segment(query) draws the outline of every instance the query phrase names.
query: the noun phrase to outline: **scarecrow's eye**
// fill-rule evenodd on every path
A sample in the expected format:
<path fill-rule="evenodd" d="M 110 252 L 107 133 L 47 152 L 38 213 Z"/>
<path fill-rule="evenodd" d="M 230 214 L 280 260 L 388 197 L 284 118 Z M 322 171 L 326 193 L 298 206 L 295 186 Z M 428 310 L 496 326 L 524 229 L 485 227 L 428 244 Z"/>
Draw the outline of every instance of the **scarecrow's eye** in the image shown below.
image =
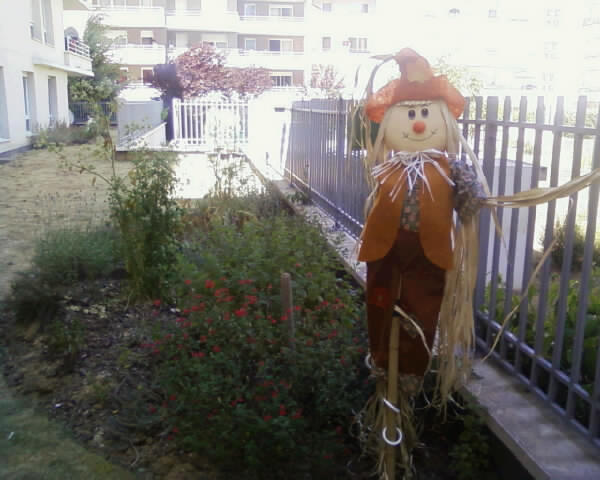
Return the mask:
<path fill-rule="evenodd" d="M 416 113 L 414 109 L 410 109 L 408 112 L 408 116 L 411 120 L 415 118 L 416 117 Z"/>
<path fill-rule="evenodd" d="M 428 116 L 429 112 L 428 108 L 422 108 L 421 113 L 422 117 L 425 118 Z"/>

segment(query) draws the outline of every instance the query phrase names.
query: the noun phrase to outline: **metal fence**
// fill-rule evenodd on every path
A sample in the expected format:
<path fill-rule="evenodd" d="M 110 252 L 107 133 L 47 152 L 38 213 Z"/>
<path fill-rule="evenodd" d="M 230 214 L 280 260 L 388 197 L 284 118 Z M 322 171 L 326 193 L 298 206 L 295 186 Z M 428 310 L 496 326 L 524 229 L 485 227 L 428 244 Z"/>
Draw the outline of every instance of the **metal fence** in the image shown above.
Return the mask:
<path fill-rule="evenodd" d="M 479 268 L 475 297 L 477 347 L 487 352 L 500 331 L 500 322 L 517 304 L 535 266 L 555 235 L 560 235 L 558 247 L 546 261 L 519 309 L 508 324 L 492 357 L 598 447 L 600 442 L 600 272 L 594 265 L 600 258 L 596 232 L 599 186 L 595 185 L 569 199 L 553 201 L 546 205 L 517 210 L 499 209 L 498 215 L 503 231 L 503 240 L 495 235 L 490 210 L 481 212 Z M 581 96 L 571 110 L 566 107 L 562 96 L 553 103 L 538 97 L 531 109 L 525 96 L 515 106 L 509 97 L 500 104 L 498 97 L 468 101 L 459 125 L 479 159 L 494 194 L 508 194 L 539 186 L 555 186 L 600 166 L 600 113 Z M 364 150 L 348 150 L 349 102 L 342 100 L 313 100 L 293 103 L 285 173 L 293 183 L 334 217 L 337 224 L 356 237 L 362 229 L 364 203 L 369 192 L 363 166 Z M 546 122 L 551 108 L 554 122 Z"/>
<path fill-rule="evenodd" d="M 69 108 L 73 115 L 72 124 L 81 125 L 86 124 L 93 115 L 94 111 L 93 106 L 87 102 L 73 102 L 69 104 Z M 117 125 L 117 112 L 111 110 L 112 108 L 110 102 L 101 102 L 100 107 L 104 115 L 110 115 L 110 121 L 112 125 Z"/>

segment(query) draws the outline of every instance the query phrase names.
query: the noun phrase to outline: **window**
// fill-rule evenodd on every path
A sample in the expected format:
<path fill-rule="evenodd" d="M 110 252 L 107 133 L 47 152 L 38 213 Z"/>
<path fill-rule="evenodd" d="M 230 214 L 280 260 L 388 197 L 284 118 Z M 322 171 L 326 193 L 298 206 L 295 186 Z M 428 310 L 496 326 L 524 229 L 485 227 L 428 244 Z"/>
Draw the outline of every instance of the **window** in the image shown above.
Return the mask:
<path fill-rule="evenodd" d="M 142 75 L 142 80 L 143 84 L 148 84 L 152 83 L 153 77 L 153 69 L 151 68 L 143 68 L 141 69 Z"/>
<path fill-rule="evenodd" d="M 293 51 L 293 39 L 273 39 L 269 41 L 269 51 L 279 52 L 277 51 L 285 52 L 289 52 Z"/>
<path fill-rule="evenodd" d="M 121 83 L 125 83 L 128 81 L 129 73 L 128 67 L 120 67 L 120 71 L 119 82 Z"/>
<path fill-rule="evenodd" d="M 30 32 L 31 38 L 37 40 L 42 41 L 42 31 L 41 8 L 41 0 L 31 0 L 31 11 Z"/>
<path fill-rule="evenodd" d="M 327 51 L 331 49 L 331 37 L 322 37 L 322 49 L 323 51 Z"/>
<path fill-rule="evenodd" d="M 112 40 L 113 46 L 118 47 L 126 46 L 128 42 L 127 32 L 120 30 L 110 30 L 105 33 L 107 37 Z"/>
<path fill-rule="evenodd" d="M 269 16 L 289 17 L 293 16 L 293 7 L 289 5 L 283 5 L 279 6 L 270 6 L 269 9 Z"/>
<path fill-rule="evenodd" d="M 42 31 L 43 39 L 44 43 L 49 44 L 54 44 L 54 40 L 53 23 L 52 15 L 51 0 L 42 0 L 41 5 Z"/>
<path fill-rule="evenodd" d="M 4 82 L 4 76 L 3 69 L 4 68 L 0 67 L 0 141 L 8 140 L 9 136 L 8 120 L 8 116 L 6 98 L 6 94 Z"/>
<path fill-rule="evenodd" d="M 256 16 L 256 4 L 245 4 L 244 7 L 244 16 Z"/>
<path fill-rule="evenodd" d="M 256 50 L 257 48 L 256 39 L 254 38 L 246 38 L 244 41 L 244 49 L 247 50 Z"/>
<path fill-rule="evenodd" d="M 545 21 L 546 25 L 556 27 L 558 27 L 560 23 L 560 16 L 561 10 L 559 9 L 546 9 L 546 14 Z"/>
<path fill-rule="evenodd" d="M 223 49 L 227 48 L 227 42 L 221 41 L 202 41 L 203 45 L 207 45 L 211 46 L 215 48 Z"/>
<path fill-rule="evenodd" d="M 350 37 L 349 39 L 350 45 L 350 49 L 353 51 L 367 51 L 367 41 L 368 39 L 364 37 Z"/>
<path fill-rule="evenodd" d="M 23 90 L 24 108 L 25 125 L 25 129 L 27 133 L 31 133 L 32 131 L 33 116 L 32 111 L 32 89 L 31 91 L 32 84 L 31 80 L 32 74 L 30 73 L 24 73 L 22 79 Z"/>
<path fill-rule="evenodd" d="M 322 11 L 325 12 L 332 12 L 332 3 L 330 2 L 324 2 L 322 6 Z"/>
<path fill-rule="evenodd" d="M 495 9 L 489 9 L 488 12 L 488 18 L 497 18 L 497 10 Z"/>
<path fill-rule="evenodd" d="M 366 4 L 361 4 L 361 13 L 368 13 L 369 11 L 369 5 L 365 3 Z"/>
<path fill-rule="evenodd" d="M 146 31 L 142 30 L 141 35 L 141 44 L 144 45 L 153 45 L 154 42 L 153 33 L 152 31 Z"/>
<path fill-rule="evenodd" d="M 557 59 L 558 57 L 558 43 L 556 42 L 545 42 L 544 45 L 544 57 L 547 59 Z"/>
<path fill-rule="evenodd" d="M 279 73 L 275 74 L 271 74 L 271 79 L 273 87 L 288 87 L 292 86 L 292 76 L 291 74 L 281 73 L 282 74 Z"/>
<path fill-rule="evenodd" d="M 56 77 L 52 76 L 48 76 L 48 97 L 49 105 L 48 103 L 49 111 L 49 126 L 55 125 L 57 120 L 57 82 Z"/>

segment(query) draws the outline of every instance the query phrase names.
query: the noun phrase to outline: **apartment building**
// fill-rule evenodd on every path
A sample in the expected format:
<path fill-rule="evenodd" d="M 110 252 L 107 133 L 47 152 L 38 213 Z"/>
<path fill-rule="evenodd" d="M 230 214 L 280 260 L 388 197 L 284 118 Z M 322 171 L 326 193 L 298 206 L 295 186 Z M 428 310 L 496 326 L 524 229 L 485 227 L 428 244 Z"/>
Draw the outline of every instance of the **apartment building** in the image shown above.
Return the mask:
<path fill-rule="evenodd" d="M 66 22 L 76 30 L 83 31 L 86 21 L 90 14 L 101 14 L 106 25 L 110 26 L 109 35 L 114 39 L 114 47 L 111 54 L 114 61 L 121 64 L 124 75 L 133 83 L 150 83 L 154 65 L 173 59 L 191 47 L 209 43 L 227 55 L 227 65 L 234 67 L 258 66 L 270 70 L 273 85 L 277 87 L 303 86 L 308 67 L 305 52 L 306 25 L 304 0 L 268 1 L 222 0 L 91 0 L 92 11 L 86 14 L 66 12 Z"/>
<path fill-rule="evenodd" d="M 93 76 L 88 47 L 75 38 L 65 35 L 63 24 L 63 9 L 79 9 L 84 12 L 88 7 L 84 0 L 24 0 L 11 2 L 10 8 L 2 8 L 0 19 L 0 155 L 29 146 L 31 135 L 39 128 L 48 126 L 60 121 L 69 121 L 68 92 L 67 88 L 68 76 Z"/>

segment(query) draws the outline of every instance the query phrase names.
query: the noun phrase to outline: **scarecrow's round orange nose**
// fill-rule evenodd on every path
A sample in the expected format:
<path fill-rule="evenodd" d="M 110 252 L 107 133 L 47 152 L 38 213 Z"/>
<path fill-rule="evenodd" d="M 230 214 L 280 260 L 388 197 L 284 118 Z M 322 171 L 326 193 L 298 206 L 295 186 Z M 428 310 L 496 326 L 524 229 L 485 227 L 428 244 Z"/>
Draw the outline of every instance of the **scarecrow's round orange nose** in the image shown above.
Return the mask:
<path fill-rule="evenodd" d="M 414 123 L 412 127 L 413 131 L 417 134 L 420 134 L 424 132 L 426 128 L 426 127 L 425 123 L 421 121 L 418 121 Z"/>

